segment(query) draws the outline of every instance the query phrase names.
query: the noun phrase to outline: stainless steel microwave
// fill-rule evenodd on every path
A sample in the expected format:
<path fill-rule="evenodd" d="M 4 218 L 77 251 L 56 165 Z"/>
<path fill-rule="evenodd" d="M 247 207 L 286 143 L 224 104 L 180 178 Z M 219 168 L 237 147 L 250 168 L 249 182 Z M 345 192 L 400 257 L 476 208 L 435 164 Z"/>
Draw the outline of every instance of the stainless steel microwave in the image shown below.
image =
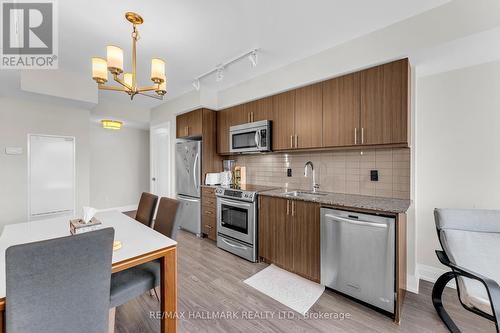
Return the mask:
<path fill-rule="evenodd" d="M 243 124 L 230 127 L 229 133 L 230 153 L 251 153 L 271 151 L 271 121 L 266 120 L 256 122 Z"/>

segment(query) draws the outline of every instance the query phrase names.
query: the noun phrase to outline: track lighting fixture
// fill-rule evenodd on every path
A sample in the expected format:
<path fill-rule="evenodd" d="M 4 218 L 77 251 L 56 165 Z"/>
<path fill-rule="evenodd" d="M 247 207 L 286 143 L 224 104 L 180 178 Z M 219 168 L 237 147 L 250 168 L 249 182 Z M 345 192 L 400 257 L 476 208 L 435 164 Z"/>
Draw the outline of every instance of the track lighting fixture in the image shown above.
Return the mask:
<path fill-rule="evenodd" d="M 221 66 L 217 68 L 216 77 L 216 81 L 219 82 L 223 80 L 224 76 L 224 68 Z"/>
<path fill-rule="evenodd" d="M 258 63 L 258 58 L 257 53 L 256 51 L 252 51 L 248 56 L 249 62 L 250 60 L 251 65 L 253 68 L 257 67 Z"/>
<path fill-rule="evenodd" d="M 212 74 L 216 74 L 215 78 L 218 83 L 224 79 L 224 70 L 230 65 L 242 59 L 247 57 L 250 62 L 252 67 L 255 68 L 258 64 L 258 53 L 259 49 L 254 49 L 234 58 L 226 62 L 219 65 L 213 69 L 195 78 L 192 83 L 193 87 L 199 92 L 201 85 L 201 79 Z"/>
<path fill-rule="evenodd" d="M 198 91 L 200 90 L 200 81 L 199 79 L 195 79 L 192 84 L 194 88 Z"/>

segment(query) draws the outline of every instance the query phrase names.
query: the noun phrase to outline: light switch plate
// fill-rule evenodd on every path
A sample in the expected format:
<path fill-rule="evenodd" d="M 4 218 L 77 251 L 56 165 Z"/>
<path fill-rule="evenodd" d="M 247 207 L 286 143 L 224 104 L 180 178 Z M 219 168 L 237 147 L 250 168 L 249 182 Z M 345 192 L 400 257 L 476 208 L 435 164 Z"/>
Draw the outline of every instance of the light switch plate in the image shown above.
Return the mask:
<path fill-rule="evenodd" d="M 23 154 L 23 148 L 21 147 L 6 147 L 5 150 L 5 154 L 10 155 L 19 155 Z"/>

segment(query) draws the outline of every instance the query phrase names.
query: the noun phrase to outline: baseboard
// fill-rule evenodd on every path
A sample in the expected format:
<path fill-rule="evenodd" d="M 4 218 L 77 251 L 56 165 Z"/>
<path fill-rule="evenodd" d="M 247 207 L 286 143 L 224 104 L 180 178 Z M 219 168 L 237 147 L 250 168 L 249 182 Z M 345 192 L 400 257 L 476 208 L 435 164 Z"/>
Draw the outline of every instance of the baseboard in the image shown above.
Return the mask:
<path fill-rule="evenodd" d="M 448 271 L 437 267 L 420 264 L 417 264 L 417 270 L 419 278 L 425 281 L 435 283 L 438 278 L 443 274 Z M 454 280 L 453 280 L 448 283 L 448 287 L 456 289 L 456 284 Z"/>
<path fill-rule="evenodd" d="M 406 290 L 409 292 L 411 292 L 417 294 L 419 293 L 419 279 L 414 275 L 407 275 L 407 286 Z"/>
<path fill-rule="evenodd" d="M 133 211 L 137 209 L 137 204 L 133 204 L 131 205 L 124 206 L 118 207 L 114 207 L 102 209 L 97 209 L 98 212 L 114 211 L 125 212 L 129 211 Z"/>

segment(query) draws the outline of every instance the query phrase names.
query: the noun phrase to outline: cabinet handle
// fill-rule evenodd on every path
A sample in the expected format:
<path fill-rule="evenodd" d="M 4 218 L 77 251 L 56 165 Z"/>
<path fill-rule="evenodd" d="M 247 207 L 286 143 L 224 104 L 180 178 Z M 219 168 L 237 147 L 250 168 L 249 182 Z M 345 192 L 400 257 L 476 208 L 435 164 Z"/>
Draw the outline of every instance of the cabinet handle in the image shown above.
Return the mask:
<path fill-rule="evenodd" d="M 292 201 L 292 216 L 295 216 L 295 201 Z"/>
<path fill-rule="evenodd" d="M 298 148 L 298 135 L 295 135 L 295 148 Z"/>
<path fill-rule="evenodd" d="M 290 148 L 293 148 L 294 147 L 293 142 L 293 135 L 291 135 L 290 138 Z"/>
<path fill-rule="evenodd" d="M 252 122 L 256 121 L 254 119 L 254 112 L 252 112 Z"/>
<path fill-rule="evenodd" d="M 289 215 L 289 210 L 290 206 L 289 208 L 290 202 L 291 201 L 287 200 L 287 210 L 286 215 Z"/>
<path fill-rule="evenodd" d="M 250 113 L 248 113 L 247 116 L 247 122 L 250 123 Z"/>
<path fill-rule="evenodd" d="M 357 145 L 357 128 L 355 128 L 354 131 L 354 144 Z"/>
<path fill-rule="evenodd" d="M 364 144 L 364 129 L 362 126 L 361 131 L 361 143 Z"/>

